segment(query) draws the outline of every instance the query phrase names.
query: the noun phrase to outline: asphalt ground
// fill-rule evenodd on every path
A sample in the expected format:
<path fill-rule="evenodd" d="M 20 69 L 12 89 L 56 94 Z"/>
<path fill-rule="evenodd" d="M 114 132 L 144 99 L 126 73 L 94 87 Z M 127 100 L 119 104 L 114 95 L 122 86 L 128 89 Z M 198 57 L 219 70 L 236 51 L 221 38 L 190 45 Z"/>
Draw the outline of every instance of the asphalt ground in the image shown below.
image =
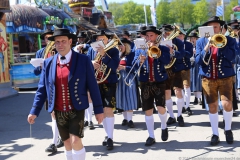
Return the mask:
<path fill-rule="evenodd" d="M 204 160 L 240 160 L 240 117 L 233 117 L 232 129 L 234 136 L 234 143 L 230 145 L 226 143 L 225 138 L 222 120 L 223 115 L 219 115 L 219 135 L 221 142 L 216 146 L 211 146 L 210 141 L 212 132 L 209 121 L 208 113 L 199 105 L 192 105 L 190 106 L 194 113 L 190 118 L 187 114 L 183 114 L 185 123 L 185 127 L 180 127 L 176 124 L 168 126 L 169 132 L 169 138 L 165 143 L 161 139 L 161 135 L 160 120 L 157 114 L 154 114 L 155 124 L 155 133 L 156 143 L 149 148 L 144 145 L 148 135 L 146 127 L 144 113 L 140 110 L 134 112 L 133 120 L 136 127 L 131 129 L 126 126 L 121 125 L 123 118 L 122 114 L 115 114 L 114 147 L 113 151 L 107 151 L 105 147 L 101 145 L 105 135 L 102 125 L 96 125 L 97 122 L 93 116 L 93 121 L 95 124 L 95 129 L 93 130 L 85 129 L 83 143 L 87 152 L 86 157 L 87 160 L 94 160 L 98 159 L 107 160 L 166 160 L 183 160 L 187 159 Z M 45 152 L 45 148 L 51 143 L 52 135 L 50 114 L 43 110 L 41 111 L 40 116 L 36 119 L 36 123 L 30 126 L 27 121 L 27 116 L 32 105 L 35 91 L 21 91 L 18 96 L 16 96 L 0 100 L 0 160 L 65 160 L 64 148 L 58 148 L 58 152 L 56 154 L 52 155 Z M 174 105 L 175 115 L 177 114 L 177 110 L 176 105 Z M 193 102 L 193 97 L 191 97 L 191 102 Z"/>

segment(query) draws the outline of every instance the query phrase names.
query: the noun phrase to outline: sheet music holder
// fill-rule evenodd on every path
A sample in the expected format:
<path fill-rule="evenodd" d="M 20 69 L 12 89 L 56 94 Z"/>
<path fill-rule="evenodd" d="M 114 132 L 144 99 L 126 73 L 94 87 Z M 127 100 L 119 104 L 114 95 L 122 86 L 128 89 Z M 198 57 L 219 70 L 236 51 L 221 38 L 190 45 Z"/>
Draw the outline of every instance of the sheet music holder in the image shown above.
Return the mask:
<path fill-rule="evenodd" d="M 205 38 L 212 37 L 214 35 L 214 31 L 213 26 L 202 26 L 204 27 L 200 27 L 198 28 L 199 32 L 199 36 L 202 37 L 207 37 Z"/>
<path fill-rule="evenodd" d="M 94 51 L 97 51 L 97 49 L 100 45 L 101 46 L 104 48 L 105 46 L 103 42 L 104 41 L 98 41 L 94 42 L 90 44 Z"/>
<path fill-rule="evenodd" d="M 172 40 L 163 40 L 165 41 L 161 41 L 160 45 L 167 46 L 167 45 L 171 47 L 172 47 Z"/>
<path fill-rule="evenodd" d="M 148 47 L 145 39 L 141 38 L 138 38 L 134 40 L 134 43 L 137 49 L 147 49 Z"/>

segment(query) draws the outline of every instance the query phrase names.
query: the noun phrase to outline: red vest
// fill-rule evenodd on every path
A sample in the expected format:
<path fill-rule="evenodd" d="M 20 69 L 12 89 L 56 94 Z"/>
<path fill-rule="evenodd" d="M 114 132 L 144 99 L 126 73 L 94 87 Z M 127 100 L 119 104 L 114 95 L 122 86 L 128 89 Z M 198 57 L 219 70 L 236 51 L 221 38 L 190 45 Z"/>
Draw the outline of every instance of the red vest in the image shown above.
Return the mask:
<path fill-rule="evenodd" d="M 217 79 L 217 71 L 218 73 L 217 64 L 217 54 L 218 48 L 213 47 L 209 48 L 211 49 L 212 57 L 211 58 L 212 62 L 212 66 L 213 66 L 211 70 L 211 75 L 210 79 Z"/>
<path fill-rule="evenodd" d="M 155 81 L 154 74 L 154 59 L 149 57 L 148 55 L 149 72 L 149 82 L 151 82 Z"/>
<path fill-rule="evenodd" d="M 70 67 L 71 61 L 69 63 L 65 64 L 60 64 L 59 60 L 58 59 L 57 65 L 57 69 L 55 85 L 56 86 L 55 97 L 55 106 L 54 108 L 59 111 L 68 111 L 73 109 L 73 107 L 70 96 L 68 84 L 68 76 L 70 71 Z"/>

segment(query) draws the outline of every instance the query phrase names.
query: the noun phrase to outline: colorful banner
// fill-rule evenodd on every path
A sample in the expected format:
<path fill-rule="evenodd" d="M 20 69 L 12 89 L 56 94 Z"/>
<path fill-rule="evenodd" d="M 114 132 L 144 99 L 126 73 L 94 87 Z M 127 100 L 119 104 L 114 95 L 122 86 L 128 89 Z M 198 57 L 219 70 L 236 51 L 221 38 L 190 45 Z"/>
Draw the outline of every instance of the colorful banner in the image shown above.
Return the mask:
<path fill-rule="evenodd" d="M 82 7 L 82 17 L 92 18 L 90 17 L 92 17 L 92 8 L 90 8 Z"/>
<path fill-rule="evenodd" d="M 1 0 L 0 3 L 0 10 L 10 10 L 9 0 Z"/>
<path fill-rule="evenodd" d="M 5 13 L 0 21 L 0 83 L 10 82 L 8 81 L 10 81 L 9 70 L 8 53 L 7 51 L 8 47 L 7 39 L 6 34 L 6 16 Z"/>

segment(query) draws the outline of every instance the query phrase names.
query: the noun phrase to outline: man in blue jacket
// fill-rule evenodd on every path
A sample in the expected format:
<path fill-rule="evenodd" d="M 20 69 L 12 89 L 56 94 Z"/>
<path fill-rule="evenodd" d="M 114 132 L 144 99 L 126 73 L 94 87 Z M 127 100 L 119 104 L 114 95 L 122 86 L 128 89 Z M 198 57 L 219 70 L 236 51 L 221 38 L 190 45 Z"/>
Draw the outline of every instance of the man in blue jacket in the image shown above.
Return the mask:
<path fill-rule="evenodd" d="M 202 82 L 203 92 L 206 98 L 207 103 L 209 106 L 209 115 L 212 131 L 213 133 L 210 144 L 212 145 L 216 145 L 220 142 L 219 138 L 218 127 L 218 93 L 220 97 L 222 104 L 224 110 L 223 115 L 225 122 L 225 129 L 224 133 L 226 137 L 227 144 L 232 144 L 234 140 L 233 139 L 233 134 L 231 130 L 231 126 L 233 113 L 232 103 L 233 77 L 235 74 L 234 70 L 232 66 L 232 62 L 235 58 L 236 54 L 235 47 L 235 41 L 233 38 L 226 36 L 227 41 L 225 46 L 218 48 L 213 45 L 214 42 L 209 41 L 209 38 L 205 37 L 198 39 L 196 47 L 196 63 L 200 64 L 200 69 L 199 74 L 203 77 Z M 203 24 L 203 26 L 213 26 L 214 30 L 214 34 L 218 34 L 221 33 L 221 27 L 225 22 L 221 20 L 216 16 L 212 16 L 208 21 Z"/>
<path fill-rule="evenodd" d="M 100 93 L 95 79 L 94 72 L 90 59 L 85 55 L 74 52 L 71 48 L 73 38 L 76 38 L 75 35 L 70 33 L 68 29 L 59 28 L 54 31 L 53 36 L 49 37 L 48 39 L 55 42 L 56 49 L 58 53 L 54 56 L 49 58 L 44 61 L 43 67 L 38 87 L 30 113 L 28 117 L 28 122 L 32 125 L 39 114 L 46 99 L 48 99 L 48 112 L 50 113 L 54 111 L 60 135 L 64 143 L 65 149 L 65 155 L 67 160 L 77 159 L 81 160 L 85 160 L 85 149 L 82 143 L 84 123 L 84 113 L 89 104 L 88 101 L 87 91 L 89 91 L 92 98 L 95 115 L 98 123 L 101 123 L 103 119 L 103 108 Z"/>
<path fill-rule="evenodd" d="M 118 79 L 117 70 L 120 60 L 119 55 L 119 51 L 114 45 L 109 47 L 108 50 L 105 50 L 104 47 L 99 45 L 95 51 L 91 46 L 89 49 L 87 55 L 92 61 L 96 74 L 96 78 L 99 84 L 99 87 L 104 108 L 104 115 L 103 126 L 105 130 L 107 136 L 105 138 L 103 142 L 103 146 L 106 146 L 107 150 L 112 150 L 113 148 L 113 141 L 114 121 L 114 117 L 113 110 L 116 109 L 116 90 Z M 97 42 L 102 41 L 105 46 L 109 43 L 111 44 L 108 40 L 113 36 L 107 33 L 103 30 L 100 31 L 93 35 L 93 40 Z M 106 68 L 106 70 L 104 74 L 100 68 Z M 97 59 L 96 58 L 96 57 L 100 57 L 101 58 Z M 107 73 L 109 73 L 108 77 Z M 93 98 L 92 95 L 91 98 Z M 117 42 L 116 45 L 118 44 Z"/>
<path fill-rule="evenodd" d="M 186 54 L 185 55 L 182 60 L 183 60 L 184 68 L 181 72 L 183 83 L 184 90 L 184 94 L 185 106 L 183 108 L 183 112 L 187 112 L 187 113 L 189 116 L 192 115 L 192 112 L 189 106 L 190 102 L 191 95 L 190 84 L 191 86 L 190 75 L 191 63 L 190 59 L 193 55 L 193 47 L 192 43 L 186 40 L 185 39 L 186 32 L 183 30 L 182 30 L 179 35 L 178 37 L 184 44 L 184 49 Z"/>
<path fill-rule="evenodd" d="M 164 66 L 170 62 L 170 50 L 165 46 L 159 45 L 159 42 L 156 42 L 157 38 L 162 32 L 158 30 L 153 26 L 148 26 L 140 33 L 146 36 L 146 38 L 148 47 L 151 49 L 152 46 L 159 48 L 159 56 L 154 57 L 154 53 L 151 53 L 151 51 L 146 49 L 140 49 L 140 48 L 135 51 L 135 55 L 133 63 L 137 63 L 136 68 L 138 70 L 140 66 L 140 73 L 139 77 L 141 92 L 142 104 L 142 108 L 145 113 L 145 120 L 149 136 L 146 141 L 145 146 L 150 146 L 155 143 L 154 126 L 154 120 L 153 116 L 154 102 L 155 101 L 157 107 L 158 113 L 159 119 L 160 117 L 161 124 L 162 136 L 161 134 L 162 141 L 167 141 L 168 137 L 168 130 L 166 122 L 167 122 L 167 112 L 165 106 L 165 92 L 166 82 L 165 82 L 168 77 Z"/>

